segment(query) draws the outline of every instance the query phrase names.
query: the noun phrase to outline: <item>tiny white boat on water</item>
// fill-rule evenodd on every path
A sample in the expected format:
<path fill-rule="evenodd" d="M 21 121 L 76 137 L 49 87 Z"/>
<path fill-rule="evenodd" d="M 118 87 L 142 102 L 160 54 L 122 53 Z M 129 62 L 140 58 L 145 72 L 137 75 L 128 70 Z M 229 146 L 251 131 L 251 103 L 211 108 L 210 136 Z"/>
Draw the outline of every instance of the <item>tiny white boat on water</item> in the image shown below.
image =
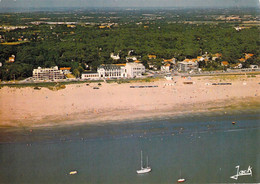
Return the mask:
<path fill-rule="evenodd" d="M 147 166 L 145 168 L 143 167 L 142 156 L 142 150 L 141 153 L 141 169 L 136 171 L 138 175 L 139 174 L 144 174 L 150 172 L 151 172 L 152 168 L 151 170 L 151 167 L 148 166 L 148 156 L 147 159 Z"/>
<path fill-rule="evenodd" d="M 77 171 L 72 171 L 68 174 L 72 175 L 77 174 Z"/>

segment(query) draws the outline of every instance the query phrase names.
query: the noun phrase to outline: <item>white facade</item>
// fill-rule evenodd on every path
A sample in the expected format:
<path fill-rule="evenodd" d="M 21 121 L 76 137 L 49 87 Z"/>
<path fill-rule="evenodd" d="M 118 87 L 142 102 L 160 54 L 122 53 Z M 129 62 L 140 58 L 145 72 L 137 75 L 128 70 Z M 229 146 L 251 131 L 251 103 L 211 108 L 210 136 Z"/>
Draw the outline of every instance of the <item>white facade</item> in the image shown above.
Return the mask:
<path fill-rule="evenodd" d="M 62 71 L 58 69 L 58 68 L 56 65 L 55 67 L 49 68 L 44 68 L 38 67 L 38 69 L 34 69 L 33 72 L 33 79 L 36 80 L 51 80 L 64 79 L 65 77 Z"/>
<path fill-rule="evenodd" d="M 161 66 L 161 71 L 164 72 L 169 72 L 170 70 L 170 64 L 166 64 L 166 65 Z"/>
<path fill-rule="evenodd" d="M 88 80 L 99 80 L 100 78 L 98 73 L 82 73 L 81 78 L 81 79 Z"/>
<path fill-rule="evenodd" d="M 131 59 L 134 61 L 138 60 L 137 59 L 137 57 L 135 56 L 127 56 L 126 59 L 127 61 Z"/>
<path fill-rule="evenodd" d="M 120 64 L 116 65 L 112 64 L 102 65 L 99 67 L 98 68 L 97 73 L 98 71 L 99 78 L 117 78 L 115 79 L 122 78 L 131 78 L 138 77 L 142 76 L 143 73 L 145 73 L 145 68 L 143 64 L 139 63 L 127 63 L 125 64 Z"/>
<path fill-rule="evenodd" d="M 132 78 L 142 76 L 143 73 L 145 73 L 145 68 L 143 64 L 139 63 L 126 63 L 126 66 L 125 66 L 127 74 L 127 77 Z"/>
<path fill-rule="evenodd" d="M 119 54 L 115 55 L 113 54 L 115 53 L 111 53 L 110 56 L 113 60 L 119 60 L 120 58 Z"/>
<path fill-rule="evenodd" d="M 258 69 L 259 68 L 258 65 L 250 65 L 250 68 L 254 69 Z"/>
<path fill-rule="evenodd" d="M 99 78 L 123 78 L 127 76 L 125 66 L 120 65 L 106 64 L 107 65 L 102 65 L 98 67 L 97 71 L 99 75 Z"/>
<path fill-rule="evenodd" d="M 62 70 L 65 75 L 70 74 L 71 74 L 70 70 Z"/>

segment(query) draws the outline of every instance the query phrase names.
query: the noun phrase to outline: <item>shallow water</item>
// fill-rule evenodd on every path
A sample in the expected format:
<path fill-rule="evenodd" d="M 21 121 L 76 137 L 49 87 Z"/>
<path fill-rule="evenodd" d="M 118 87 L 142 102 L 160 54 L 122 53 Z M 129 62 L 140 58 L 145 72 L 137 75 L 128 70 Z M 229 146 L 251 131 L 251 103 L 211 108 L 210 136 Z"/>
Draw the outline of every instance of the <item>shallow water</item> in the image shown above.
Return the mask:
<path fill-rule="evenodd" d="M 168 116 L 154 119 L 95 125 L 85 125 L 69 127 L 61 127 L 41 129 L 26 129 L 4 133 L 5 138 L 0 145 L 0 183 L 175 183 L 179 177 L 185 178 L 187 183 L 255 183 L 260 182 L 260 150 L 259 145 L 260 121 L 258 113 L 240 113 L 223 115 L 214 114 L 200 114 L 176 118 Z M 144 175 L 137 175 L 136 170 L 140 168 L 140 153 L 142 149 L 144 157 L 149 156 L 149 164 L 152 168 L 152 172 Z M 253 176 L 240 176 L 236 181 L 229 176 L 236 175 L 236 165 L 240 165 L 240 170 L 246 170 L 248 166 L 252 167 Z M 70 170 L 77 170 L 79 174 L 69 175 Z M 236 125 L 232 125 L 232 121 L 236 121 Z"/>

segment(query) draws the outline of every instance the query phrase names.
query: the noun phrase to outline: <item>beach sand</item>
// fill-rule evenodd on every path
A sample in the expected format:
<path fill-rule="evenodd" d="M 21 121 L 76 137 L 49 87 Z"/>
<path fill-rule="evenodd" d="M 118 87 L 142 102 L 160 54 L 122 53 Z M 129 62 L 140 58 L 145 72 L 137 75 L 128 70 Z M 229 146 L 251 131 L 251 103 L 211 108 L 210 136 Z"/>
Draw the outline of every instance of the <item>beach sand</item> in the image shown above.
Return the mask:
<path fill-rule="evenodd" d="M 17 88 L 4 87 L 0 89 L 0 127 L 40 127 L 62 125 L 80 124 L 99 123 L 128 120 L 132 120 L 165 115 L 176 115 L 210 111 L 215 111 L 227 108 L 240 108 L 252 104 L 260 105 L 259 88 L 260 76 L 257 75 L 253 77 L 241 76 L 209 77 L 194 77 L 190 78 L 174 77 L 173 81 L 169 81 L 162 79 L 154 82 L 130 83 L 124 83 L 120 84 L 114 83 L 103 83 L 97 90 L 92 87 L 98 87 L 98 83 L 90 83 L 88 87 L 86 84 L 74 84 L 66 85 L 65 89 L 54 91 L 44 88 L 40 90 L 36 90 L 31 87 Z M 158 85 L 158 87 L 150 88 L 129 88 L 133 86 Z M 228 82 L 233 85 L 207 85 L 214 82 Z M 182 82 L 191 82 L 192 80 L 193 84 L 185 84 Z"/>

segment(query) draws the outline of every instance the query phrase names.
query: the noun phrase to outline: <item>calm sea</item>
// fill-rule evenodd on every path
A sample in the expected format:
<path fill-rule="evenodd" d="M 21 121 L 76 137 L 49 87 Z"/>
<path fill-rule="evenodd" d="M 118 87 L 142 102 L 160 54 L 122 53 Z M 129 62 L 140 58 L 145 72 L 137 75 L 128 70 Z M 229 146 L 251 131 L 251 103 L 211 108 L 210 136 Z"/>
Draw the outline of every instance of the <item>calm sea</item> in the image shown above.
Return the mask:
<path fill-rule="evenodd" d="M 139 184 L 148 183 L 165 184 L 176 183 L 177 179 L 181 177 L 186 179 L 186 183 L 260 183 L 260 115 L 255 112 L 234 112 L 227 114 L 223 113 L 199 114 L 182 117 L 160 117 L 156 119 L 150 119 L 135 121 L 129 121 L 96 125 L 87 125 L 38 129 L 23 129 L 15 130 L 1 129 L 0 158 L 0 183 L 49 183 L 69 183 L 90 183 L 121 184 L 128 183 Z M 149 156 L 149 165 L 153 168 L 151 173 L 140 175 L 136 174 L 136 170 L 140 169 L 140 150 L 143 150 L 144 164 L 146 164 L 146 156 Z M 237 180 L 229 178 L 237 173 L 236 166 L 240 166 L 239 170 L 247 170 L 249 166 L 252 167 L 252 175 L 239 176 Z M 69 172 L 75 170 L 79 173 L 69 176 Z M 232 125 L 233 120 L 236 124 Z"/>

